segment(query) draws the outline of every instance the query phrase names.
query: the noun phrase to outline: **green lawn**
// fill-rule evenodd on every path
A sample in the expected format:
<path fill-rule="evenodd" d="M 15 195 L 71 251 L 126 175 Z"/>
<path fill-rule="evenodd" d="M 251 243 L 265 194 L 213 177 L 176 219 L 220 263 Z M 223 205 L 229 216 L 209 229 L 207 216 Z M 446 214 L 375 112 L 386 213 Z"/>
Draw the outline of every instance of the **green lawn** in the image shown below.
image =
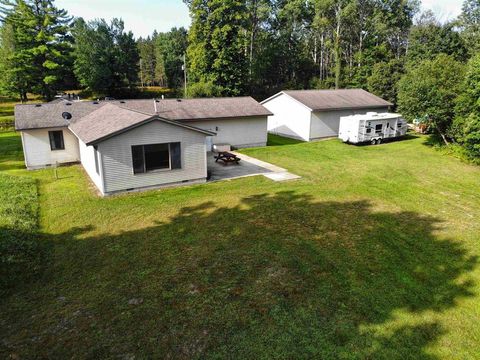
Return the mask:
<path fill-rule="evenodd" d="M 14 126 L 14 109 L 15 105 L 20 103 L 18 100 L 1 96 L 0 97 L 0 132 L 7 130 L 13 130 Z M 27 102 L 32 103 L 39 102 L 38 96 L 30 95 L 30 99 L 32 99 Z"/>
<path fill-rule="evenodd" d="M 425 145 L 426 138 L 411 136 L 405 140 L 374 146 L 352 146 L 333 140 L 310 143 L 292 143 L 271 138 L 277 146 L 244 150 L 248 154 L 273 163 L 303 177 L 298 181 L 278 183 L 258 177 L 98 199 L 79 165 L 59 169 L 60 180 L 55 180 L 51 169 L 32 172 L 23 171 L 19 137 L 10 133 L 0 135 L 0 169 L 8 175 L 33 177 L 38 183 L 40 240 L 49 253 L 36 281 L 20 284 L 0 302 L 0 357 L 65 359 L 228 358 L 403 359 L 480 359 L 480 266 L 480 168 L 460 162 Z"/>
<path fill-rule="evenodd" d="M 14 112 L 14 106 L 17 102 L 13 100 L 7 99 L 0 97 L 0 131 L 8 129 L 13 128 Z"/>

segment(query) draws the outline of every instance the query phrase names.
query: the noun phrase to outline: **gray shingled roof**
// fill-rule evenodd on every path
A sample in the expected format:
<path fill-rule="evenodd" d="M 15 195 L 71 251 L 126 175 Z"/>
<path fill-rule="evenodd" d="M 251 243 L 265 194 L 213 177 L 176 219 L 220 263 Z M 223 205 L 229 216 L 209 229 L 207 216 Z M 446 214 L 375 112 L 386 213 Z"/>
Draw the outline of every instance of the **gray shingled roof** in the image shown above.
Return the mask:
<path fill-rule="evenodd" d="M 298 101 L 314 111 L 324 111 L 346 109 L 354 109 L 382 107 L 392 106 L 393 104 L 385 100 L 362 89 L 341 89 L 339 90 L 291 90 L 283 91 L 279 94 L 283 93 Z M 262 102 L 262 104 L 277 96 L 277 95 Z"/>
<path fill-rule="evenodd" d="M 210 98 L 188 99 L 171 99 L 157 100 L 154 104 L 154 100 L 126 100 L 120 106 L 150 114 L 154 114 L 156 104 L 156 113 L 160 116 L 170 120 L 192 121 L 210 119 L 241 117 L 263 116 L 272 115 L 270 112 L 251 97 L 229 97 L 224 98 Z"/>
<path fill-rule="evenodd" d="M 196 128 L 174 121 L 164 119 L 157 115 L 148 114 L 122 107 L 112 102 L 106 104 L 82 118 L 71 123 L 69 127 L 73 132 L 77 136 L 86 144 L 95 143 L 109 137 L 137 126 L 148 121 L 153 120 L 165 121 L 176 126 L 180 126 L 195 131 L 201 132 L 207 135 L 214 135 L 214 133 Z"/>
<path fill-rule="evenodd" d="M 175 99 L 157 100 L 141 100 L 101 101 L 96 104 L 90 101 L 51 103 L 42 104 L 38 106 L 34 104 L 28 105 L 16 105 L 15 110 L 15 125 L 17 130 L 56 127 L 65 127 L 88 115 L 94 111 L 108 104 L 119 105 L 111 111 L 116 111 L 121 107 L 151 115 L 155 115 L 155 105 L 159 116 L 169 120 L 191 121 L 221 118 L 233 118 L 271 115 L 272 114 L 251 97 L 226 98 L 190 99 L 183 99 L 179 101 Z M 61 116 L 64 111 L 72 114 L 72 119 L 68 122 Z M 99 116 L 95 121 L 104 121 Z"/>
<path fill-rule="evenodd" d="M 71 123 L 87 115 L 105 105 L 107 102 L 102 102 L 95 104 L 92 102 L 64 102 L 37 104 L 24 104 L 15 106 L 15 126 L 16 130 L 22 130 L 42 128 L 65 127 Z M 68 112 L 73 116 L 69 121 L 65 120 L 62 116 L 63 112 Z"/>

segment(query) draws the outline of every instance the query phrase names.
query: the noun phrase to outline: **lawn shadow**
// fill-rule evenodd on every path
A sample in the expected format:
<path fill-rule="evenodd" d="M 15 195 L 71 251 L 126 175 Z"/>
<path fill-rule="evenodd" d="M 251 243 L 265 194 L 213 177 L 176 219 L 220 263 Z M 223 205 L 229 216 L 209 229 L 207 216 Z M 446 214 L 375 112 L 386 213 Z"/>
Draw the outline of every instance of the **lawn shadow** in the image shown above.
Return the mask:
<path fill-rule="evenodd" d="M 16 170 L 25 169 L 25 167 L 24 163 L 7 161 L 2 161 L 0 157 L 0 171 Z"/>
<path fill-rule="evenodd" d="M 436 237 L 435 232 L 443 225 L 439 219 L 412 212 L 378 212 L 366 201 L 342 202 L 315 202 L 311 197 L 290 192 L 245 197 L 238 206 L 220 208 L 211 202 L 183 209 L 168 222 L 138 230 L 98 236 L 87 235 L 93 229 L 74 229 L 66 233 L 47 236 L 55 249 L 55 261 L 50 264 L 37 285 L 22 288 L 0 305 L 4 354 L 14 353 L 27 358 L 33 354 L 49 358 L 79 357 L 84 358 L 135 356 L 139 358 L 246 358 L 399 359 L 410 358 L 432 360 L 437 358 L 424 350 L 447 331 L 439 323 L 418 319 L 414 325 L 402 324 L 389 332 L 375 329 L 394 321 L 394 313 L 399 311 L 420 315 L 427 311 L 442 312 L 455 306 L 458 299 L 471 296 L 473 285 L 468 275 L 478 263 L 458 242 Z"/>
<path fill-rule="evenodd" d="M 446 146 L 441 136 L 435 133 L 431 133 L 424 136 L 424 140 L 423 144 L 430 147 L 444 147 Z"/>
<path fill-rule="evenodd" d="M 267 146 L 278 146 L 293 145 L 297 144 L 304 143 L 304 141 L 296 139 L 286 137 L 274 134 L 269 133 L 268 136 Z"/>
<path fill-rule="evenodd" d="M 387 144 L 392 143 L 409 141 L 417 139 L 420 137 L 419 135 L 411 132 L 408 132 L 406 135 L 398 137 L 392 138 L 388 138 L 382 139 L 382 144 Z M 368 142 L 354 143 L 344 143 L 346 144 L 354 146 L 372 146 L 370 142 L 366 141 Z"/>

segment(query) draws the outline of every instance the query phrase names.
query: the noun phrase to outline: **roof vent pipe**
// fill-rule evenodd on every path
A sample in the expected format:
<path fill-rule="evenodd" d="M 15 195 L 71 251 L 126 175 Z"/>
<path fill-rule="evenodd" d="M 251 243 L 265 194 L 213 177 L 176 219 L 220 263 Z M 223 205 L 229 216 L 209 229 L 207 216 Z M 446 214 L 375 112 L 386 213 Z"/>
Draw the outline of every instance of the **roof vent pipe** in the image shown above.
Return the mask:
<path fill-rule="evenodd" d="M 154 100 L 154 106 L 155 114 L 159 113 L 157 111 L 157 104 L 155 103 L 157 103 L 155 99 Z"/>
<path fill-rule="evenodd" d="M 163 93 L 161 97 L 162 99 L 163 100 L 164 100 L 164 96 Z"/>

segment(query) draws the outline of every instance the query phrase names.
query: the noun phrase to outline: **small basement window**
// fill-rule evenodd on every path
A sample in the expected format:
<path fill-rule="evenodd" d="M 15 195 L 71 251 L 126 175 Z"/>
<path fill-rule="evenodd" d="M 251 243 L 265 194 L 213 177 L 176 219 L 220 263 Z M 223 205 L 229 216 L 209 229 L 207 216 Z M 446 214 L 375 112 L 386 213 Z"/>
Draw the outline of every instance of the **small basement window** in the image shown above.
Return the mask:
<path fill-rule="evenodd" d="M 382 132 L 383 125 L 382 124 L 379 124 L 375 125 L 375 133 L 377 133 L 377 134 Z"/>
<path fill-rule="evenodd" d="M 132 146 L 132 154 L 133 170 L 134 174 L 144 173 L 158 170 L 181 169 L 181 151 L 179 142 L 173 143 L 156 144 L 144 145 L 140 145 Z"/>
<path fill-rule="evenodd" d="M 63 133 L 62 129 L 57 131 L 49 131 L 49 137 L 51 150 L 63 150 L 65 149 L 64 142 Z"/>

